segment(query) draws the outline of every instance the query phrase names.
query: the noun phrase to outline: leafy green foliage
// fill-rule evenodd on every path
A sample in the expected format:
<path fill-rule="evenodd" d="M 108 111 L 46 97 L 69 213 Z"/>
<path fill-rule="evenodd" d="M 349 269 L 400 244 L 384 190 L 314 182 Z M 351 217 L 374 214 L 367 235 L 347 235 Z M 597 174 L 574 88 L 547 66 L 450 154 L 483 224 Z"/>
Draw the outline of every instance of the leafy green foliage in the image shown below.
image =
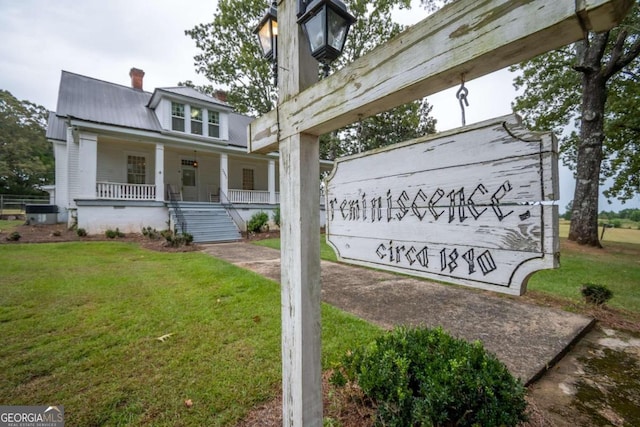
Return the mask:
<path fill-rule="evenodd" d="M 603 285 L 595 284 L 591 283 L 587 283 L 581 287 L 581 293 L 585 299 L 587 303 L 598 305 L 603 305 L 613 297 L 613 293 L 607 286 Z"/>
<path fill-rule="evenodd" d="M 261 211 L 254 214 L 247 223 L 247 231 L 255 233 L 261 232 L 268 222 L 269 218 L 267 213 Z"/>
<path fill-rule="evenodd" d="M 168 230 L 162 233 L 161 233 L 165 238 L 167 246 L 176 248 L 183 246 L 189 246 L 193 241 L 193 236 L 189 233 L 174 233 Z"/>
<path fill-rule="evenodd" d="M 156 229 L 149 226 L 143 228 L 142 231 L 143 236 L 144 236 L 150 239 L 155 240 L 159 239 L 163 237 L 162 233 L 157 231 Z"/>
<path fill-rule="evenodd" d="M 524 398 L 524 388 L 495 356 L 487 353 L 480 342 L 471 343 L 451 337 L 440 328 L 432 329 L 399 327 L 377 339 L 372 343 L 347 354 L 344 360 L 344 366 L 346 378 L 357 383 L 366 395 L 377 404 L 377 424 L 386 426 L 443 425 L 469 426 L 484 425 L 495 425 L 514 426 L 525 419 L 526 402 Z M 334 384 L 345 383 L 338 373 L 333 379 Z"/>
<path fill-rule="evenodd" d="M 194 58 L 197 70 L 211 81 L 229 88 L 228 101 L 238 112 L 254 115 L 263 114 L 273 109 L 277 96 L 269 61 L 264 59 L 253 31 L 264 13 L 267 2 L 263 0 L 220 0 L 212 22 L 198 25 L 185 33 L 195 41 L 200 53 Z M 371 118 L 365 118 L 361 122 L 321 137 L 321 157 L 329 159 L 402 141 L 435 132 L 435 120 L 429 116 L 431 109 L 426 100 L 416 101 Z M 332 65 L 335 69 L 341 68 L 397 34 L 403 29 L 403 25 L 393 22 L 391 13 L 394 8 L 410 8 L 410 0 L 347 0 L 347 6 L 357 20 L 349 33 L 344 52 Z M 209 93 L 213 92 L 213 87 L 198 88 Z"/>
<path fill-rule="evenodd" d="M 564 163 L 575 170 L 576 183 L 569 239 L 581 244 L 601 247 L 598 236 L 597 215 L 600 186 L 608 177 L 614 184 L 605 191 L 605 196 L 625 201 L 640 193 L 640 166 L 639 157 L 640 123 L 635 111 L 639 108 L 640 60 L 640 6 L 634 1 L 631 11 L 618 27 L 603 33 L 586 32 L 583 39 L 569 47 L 545 54 L 510 69 L 523 73 L 515 82 L 516 89 L 525 88 L 523 95 L 516 98 L 514 110 L 525 113 L 529 127 L 540 130 L 554 130 L 559 134 L 564 130 L 560 145 Z"/>
<path fill-rule="evenodd" d="M 112 239 L 117 238 L 121 238 L 125 236 L 119 229 L 120 228 L 116 228 L 115 230 L 110 229 L 106 230 L 105 235 L 108 238 Z"/>
<path fill-rule="evenodd" d="M 87 235 L 87 231 L 83 228 L 78 228 L 76 231 L 77 235 L 81 237 L 86 237 Z"/>
<path fill-rule="evenodd" d="M 45 108 L 27 101 L 19 101 L 9 92 L 5 90 L 0 90 L 0 193 L 13 194 L 40 194 L 38 186 L 48 184 L 53 181 L 54 164 L 53 151 L 51 144 L 46 141 L 45 132 L 48 113 Z"/>
<path fill-rule="evenodd" d="M 22 237 L 19 232 L 15 231 L 10 234 L 6 238 L 7 241 L 19 241 L 21 238 Z"/>
<path fill-rule="evenodd" d="M 272 217 L 273 222 L 279 227 L 280 225 L 280 208 L 279 206 L 275 209 L 274 209 Z"/>

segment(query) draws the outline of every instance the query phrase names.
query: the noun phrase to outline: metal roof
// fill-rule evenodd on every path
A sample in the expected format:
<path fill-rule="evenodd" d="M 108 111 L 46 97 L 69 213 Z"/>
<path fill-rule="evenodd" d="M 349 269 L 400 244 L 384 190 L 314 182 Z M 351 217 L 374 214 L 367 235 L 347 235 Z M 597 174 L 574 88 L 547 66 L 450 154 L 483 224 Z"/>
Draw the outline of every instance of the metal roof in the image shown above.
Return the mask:
<path fill-rule="evenodd" d="M 53 139 L 66 140 L 66 130 L 65 119 L 70 118 L 106 125 L 156 132 L 160 133 L 164 131 L 153 109 L 148 106 L 151 99 L 161 97 L 163 92 L 193 99 L 199 104 L 206 103 L 229 109 L 229 105 L 215 98 L 203 94 L 189 87 L 160 88 L 151 93 L 73 73 L 66 71 L 62 71 L 56 113 L 50 113 L 47 131 L 47 138 Z M 239 147 L 247 147 L 247 126 L 254 118 L 229 111 L 229 140 L 222 142 Z M 184 137 L 191 138 L 190 134 Z"/>
<path fill-rule="evenodd" d="M 151 95 L 147 92 L 64 71 L 62 71 L 56 115 L 64 117 L 76 118 L 93 122 L 131 128 L 155 131 L 163 130 L 153 110 L 146 107 Z"/>
<path fill-rule="evenodd" d="M 58 117 L 54 111 L 50 111 L 48 117 L 46 136 L 47 139 L 66 141 L 66 130 L 67 126 L 65 122 L 64 118 Z"/>

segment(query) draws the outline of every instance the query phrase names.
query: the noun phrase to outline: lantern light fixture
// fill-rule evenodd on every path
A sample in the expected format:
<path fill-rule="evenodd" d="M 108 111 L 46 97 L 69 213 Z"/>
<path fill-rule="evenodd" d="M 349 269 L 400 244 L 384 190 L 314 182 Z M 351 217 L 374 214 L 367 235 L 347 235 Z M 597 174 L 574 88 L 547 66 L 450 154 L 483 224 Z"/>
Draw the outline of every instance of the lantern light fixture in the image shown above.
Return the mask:
<path fill-rule="evenodd" d="M 348 11 L 345 4 L 339 0 L 315 0 L 308 2 L 298 0 L 298 23 L 303 26 L 303 30 L 307 38 L 312 56 L 322 64 L 325 77 L 327 76 L 330 68 L 330 63 L 339 57 L 342 53 L 350 27 L 357 20 Z"/>
<path fill-rule="evenodd" d="M 258 40 L 264 57 L 272 62 L 272 69 L 274 76 L 275 85 L 277 86 L 277 38 L 278 34 L 277 15 L 277 2 L 274 0 L 267 9 L 265 14 L 258 25 L 254 30 L 254 34 L 258 35 Z"/>

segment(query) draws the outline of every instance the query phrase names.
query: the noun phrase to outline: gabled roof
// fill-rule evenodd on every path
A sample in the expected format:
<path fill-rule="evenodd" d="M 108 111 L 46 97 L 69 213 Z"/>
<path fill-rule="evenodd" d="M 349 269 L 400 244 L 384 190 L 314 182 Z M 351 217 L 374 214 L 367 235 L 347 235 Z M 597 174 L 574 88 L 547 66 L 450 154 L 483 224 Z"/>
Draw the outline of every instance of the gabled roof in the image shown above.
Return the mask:
<path fill-rule="evenodd" d="M 203 94 L 190 87 L 169 87 L 156 89 L 153 94 L 139 90 L 62 70 L 58 99 L 57 111 L 49 115 L 47 131 L 47 138 L 57 140 L 66 140 L 66 119 L 76 119 L 106 125 L 161 133 L 164 131 L 153 109 L 165 93 L 178 99 L 185 98 L 201 104 L 214 104 L 219 108 L 229 110 L 229 140 L 224 142 L 237 147 L 247 147 L 246 128 L 253 118 L 233 112 L 228 104 L 217 99 Z M 193 137 L 185 134 L 187 138 Z"/>
<path fill-rule="evenodd" d="M 157 88 L 154 92 L 147 106 L 148 106 L 154 109 L 158 102 L 162 92 L 197 100 L 210 104 L 215 104 L 220 107 L 231 109 L 231 107 L 225 102 L 223 102 L 217 98 L 209 96 L 198 91 L 193 88 L 184 86 L 180 86 L 178 87 L 169 87 Z"/>
<path fill-rule="evenodd" d="M 75 118 L 98 123 L 137 129 L 156 131 L 163 130 L 153 110 L 146 107 L 151 95 L 150 93 L 124 86 L 68 72 L 62 71 L 56 115 L 63 117 Z"/>

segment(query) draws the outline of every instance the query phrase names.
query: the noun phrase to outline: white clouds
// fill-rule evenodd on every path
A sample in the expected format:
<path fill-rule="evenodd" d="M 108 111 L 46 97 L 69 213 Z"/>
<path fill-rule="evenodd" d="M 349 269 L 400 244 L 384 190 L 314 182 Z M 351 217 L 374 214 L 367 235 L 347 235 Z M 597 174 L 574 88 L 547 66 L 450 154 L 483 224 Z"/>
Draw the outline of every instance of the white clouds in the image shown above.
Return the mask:
<path fill-rule="evenodd" d="M 180 3 L 167 0 L 87 0 L 83 1 L 61 0 L 54 2 L 42 0 L 28 0 L 14 1 L 0 0 L 0 37 L 4 42 L 0 46 L 0 88 L 11 91 L 15 96 L 55 109 L 60 72 L 65 70 L 125 85 L 129 84 L 128 70 L 134 66 L 145 70 L 145 88 L 150 90 L 156 87 L 176 85 L 178 81 L 190 79 L 196 82 L 205 82 L 195 71 L 192 58 L 197 52 L 193 41 L 184 34 L 184 30 L 211 19 L 216 6 L 215 0 L 192 0 Z"/>

